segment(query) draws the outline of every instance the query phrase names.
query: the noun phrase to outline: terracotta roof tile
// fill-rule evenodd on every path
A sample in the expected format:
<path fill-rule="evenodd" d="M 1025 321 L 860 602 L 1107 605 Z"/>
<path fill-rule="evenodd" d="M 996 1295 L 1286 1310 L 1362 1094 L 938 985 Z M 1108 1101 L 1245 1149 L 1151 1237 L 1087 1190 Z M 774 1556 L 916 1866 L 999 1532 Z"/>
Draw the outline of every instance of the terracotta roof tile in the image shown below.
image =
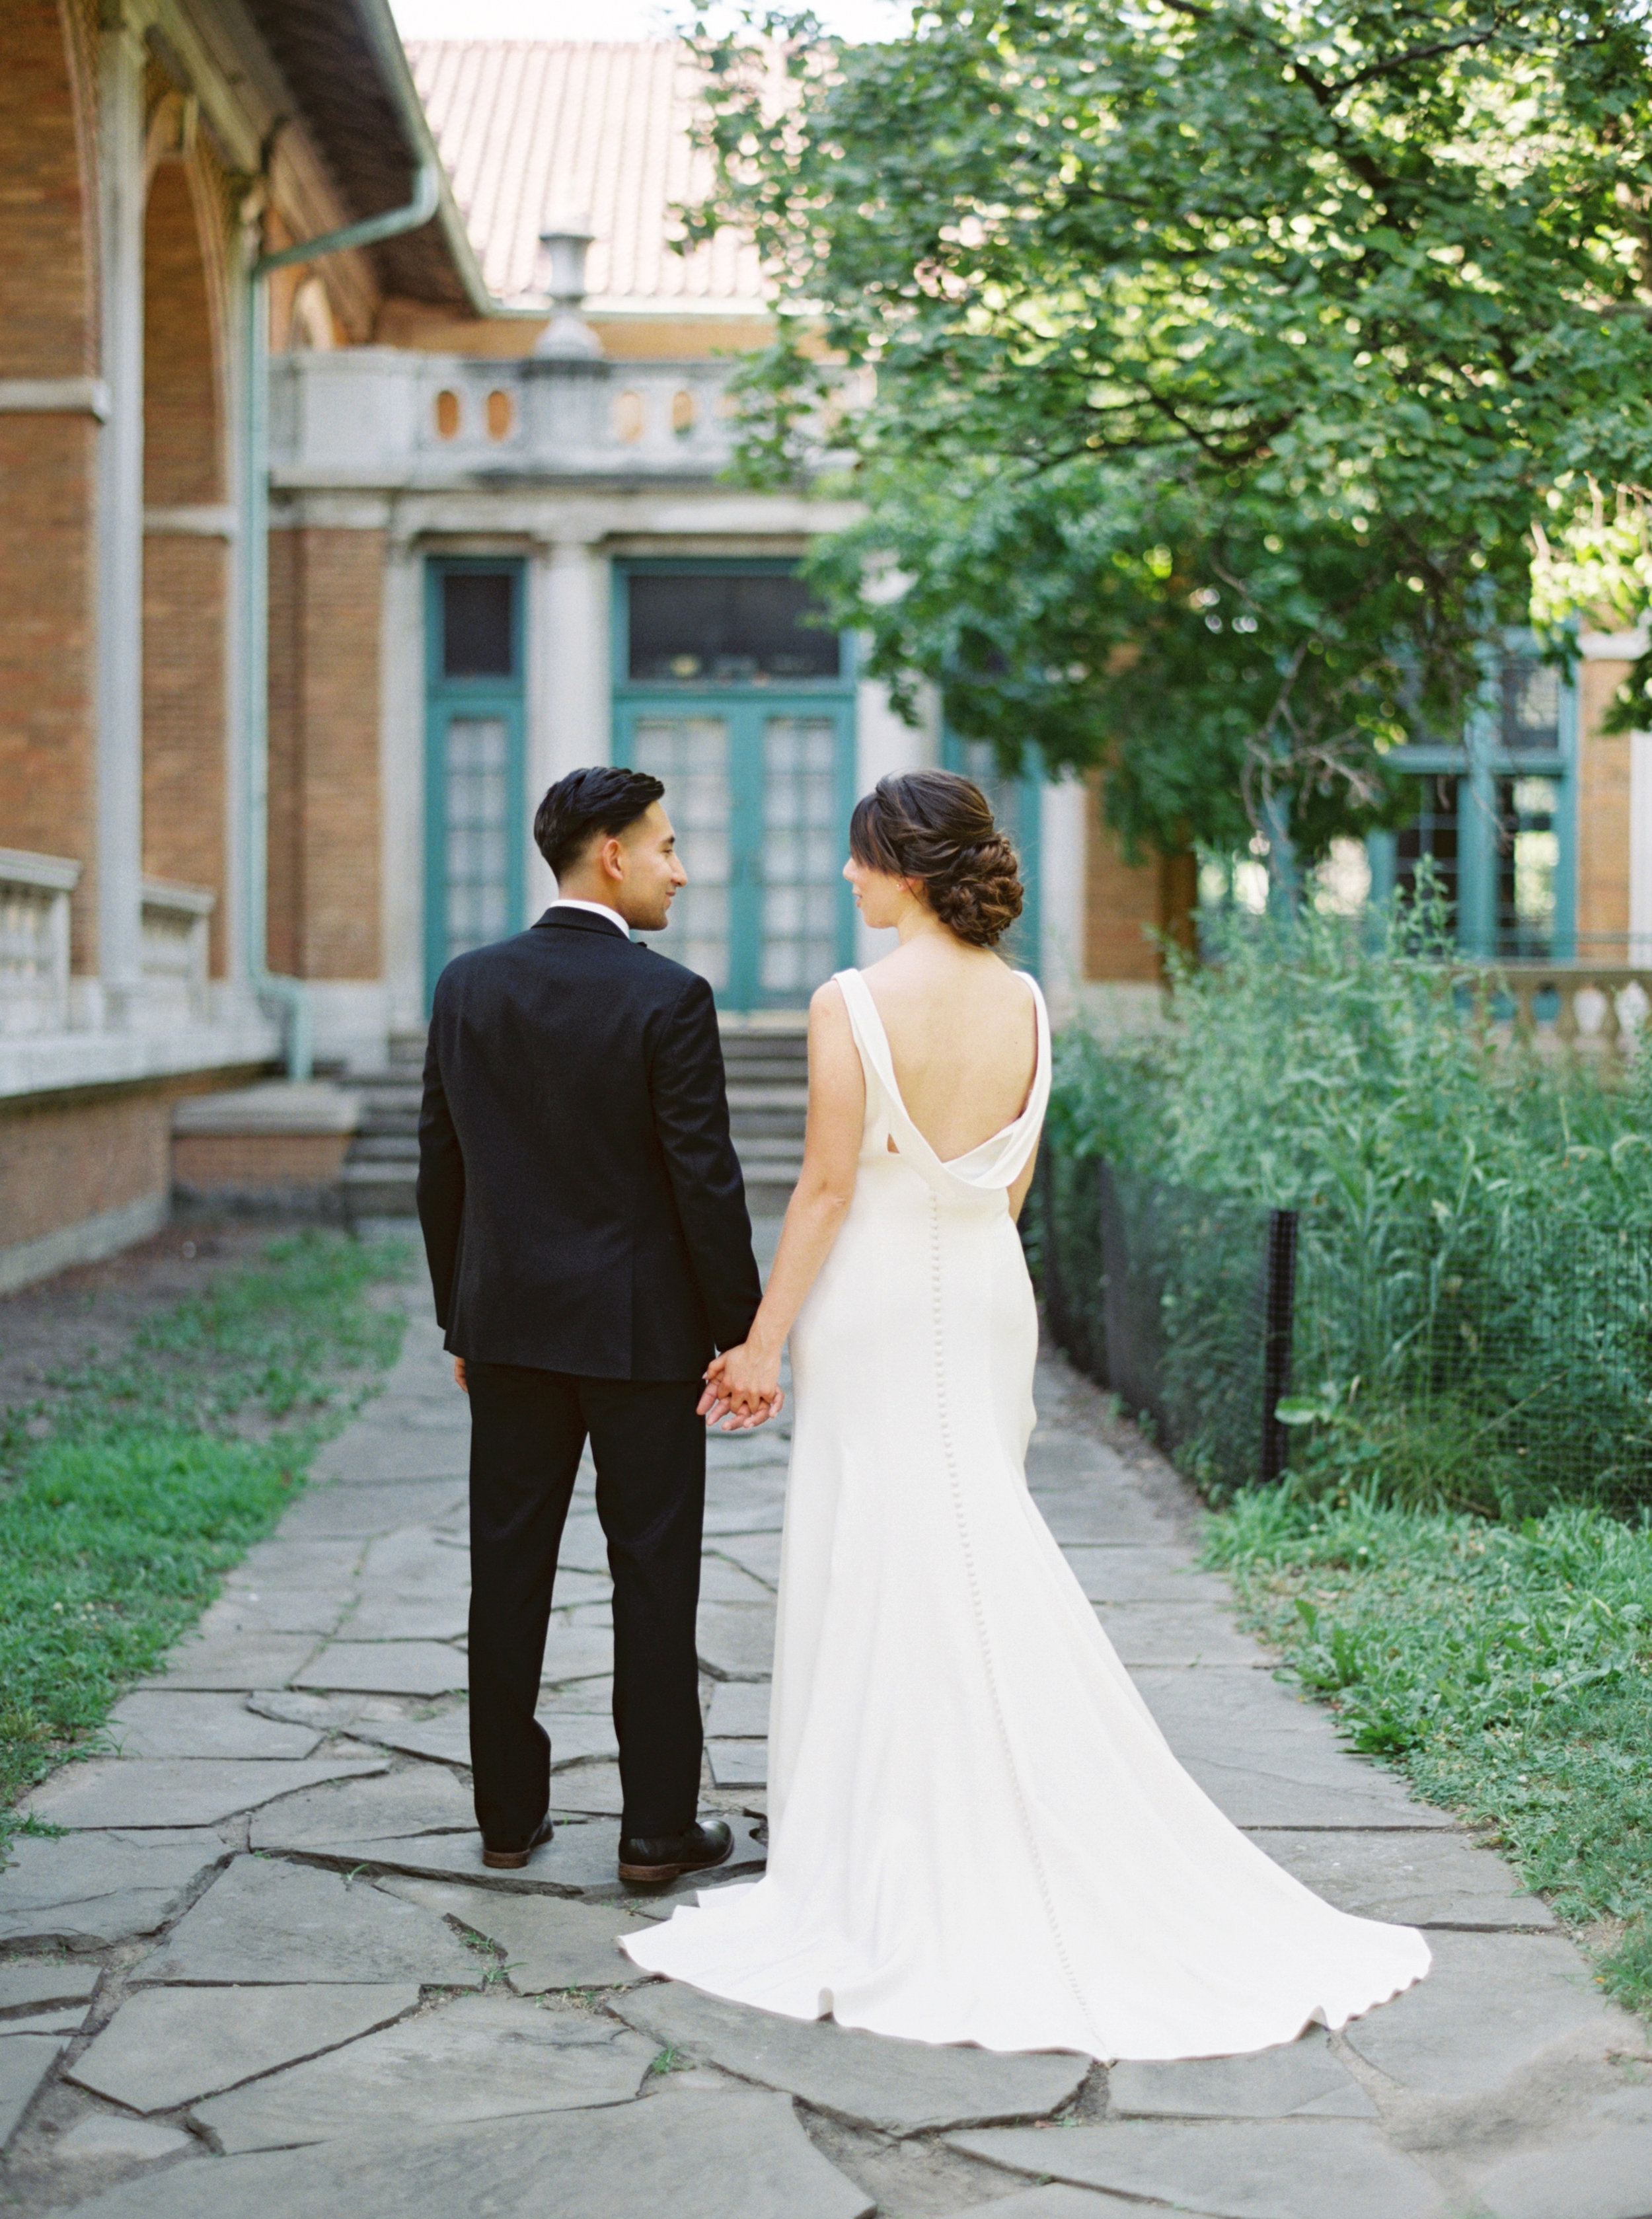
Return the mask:
<path fill-rule="evenodd" d="M 593 302 L 755 305 L 763 293 L 755 251 L 748 241 L 727 233 L 685 258 L 668 245 L 679 230 L 672 206 L 699 198 L 710 184 L 710 158 L 692 142 L 696 74 L 686 48 L 674 42 L 414 41 L 407 48 L 413 73 L 492 292 L 507 302 L 540 291 L 538 233 L 558 219 L 588 214 L 595 236 L 587 270 Z"/>

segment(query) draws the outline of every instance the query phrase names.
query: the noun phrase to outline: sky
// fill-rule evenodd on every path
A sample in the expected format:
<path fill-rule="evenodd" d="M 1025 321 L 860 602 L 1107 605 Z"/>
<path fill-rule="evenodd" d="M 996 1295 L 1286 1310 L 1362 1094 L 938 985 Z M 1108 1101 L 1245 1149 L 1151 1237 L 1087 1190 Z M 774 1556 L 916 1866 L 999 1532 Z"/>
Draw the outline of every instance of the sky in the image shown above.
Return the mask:
<path fill-rule="evenodd" d="M 404 39 L 568 39 L 635 40 L 668 35 L 674 24 L 692 17 L 692 0 L 390 0 L 394 16 Z M 856 40 L 900 35 L 910 20 L 910 0 L 813 0 L 814 11 L 830 30 Z"/>

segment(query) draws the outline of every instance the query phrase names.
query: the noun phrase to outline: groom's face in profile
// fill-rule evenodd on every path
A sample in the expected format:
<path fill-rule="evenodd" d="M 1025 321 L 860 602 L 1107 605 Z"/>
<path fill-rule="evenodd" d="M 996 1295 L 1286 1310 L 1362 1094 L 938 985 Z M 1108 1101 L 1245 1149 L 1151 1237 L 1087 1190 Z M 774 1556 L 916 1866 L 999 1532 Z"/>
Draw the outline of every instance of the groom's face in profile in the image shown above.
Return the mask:
<path fill-rule="evenodd" d="M 633 929 L 647 932 L 663 930 L 668 924 L 670 904 L 679 888 L 686 883 L 686 873 L 676 853 L 674 830 L 662 805 L 656 801 L 620 833 L 599 841 L 559 886 L 564 894 L 598 899 L 616 909 Z"/>

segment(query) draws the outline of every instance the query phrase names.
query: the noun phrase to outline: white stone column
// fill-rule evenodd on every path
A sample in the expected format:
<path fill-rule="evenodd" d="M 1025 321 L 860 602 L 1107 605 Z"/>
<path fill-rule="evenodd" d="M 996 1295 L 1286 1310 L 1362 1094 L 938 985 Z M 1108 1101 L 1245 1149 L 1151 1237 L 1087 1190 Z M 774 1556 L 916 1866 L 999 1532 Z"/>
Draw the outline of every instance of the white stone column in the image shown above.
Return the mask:
<path fill-rule="evenodd" d="M 611 754 L 608 598 L 611 565 L 596 544 L 581 538 L 556 537 L 543 569 L 541 600 L 544 713 L 537 749 L 531 741 L 530 755 L 543 775 L 535 800 L 549 784 L 577 767 L 609 761 Z"/>
<path fill-rule="evenodd" d="M 382 591 L 381 672 L 382 944 L 389 1025 L 394 1031 L 415 1031 L 423 1025 L 425 1014 L 424 940 L 425 763 L 423 562 L 419 544 L 394 528 L 387 534 Z"/>
<path fill-rule="evenodd" d="M 1085 908 L 1085 811 L 1090 803 L 1089 787 L 1075 775 L 1047 782 L 1041 793 L 1040 872 L 1040 967 L 1041 980 L 1055 1022 L 1065 1022 L 1080 1006 L 1084 969 Z"/>
<path fill-rule="evenodd" d="M 99 140 L 102 376 L 109 395 L 109 414 L 100 433 L 98 457 L 96 710 L 97 948 L 106 1022 L 122 1024 L 136 1016 L 141 989 L 143 416 L 144 76 L 146 54 L 140 32 L 121 0 L 107 0 L 100 47 Z"/>

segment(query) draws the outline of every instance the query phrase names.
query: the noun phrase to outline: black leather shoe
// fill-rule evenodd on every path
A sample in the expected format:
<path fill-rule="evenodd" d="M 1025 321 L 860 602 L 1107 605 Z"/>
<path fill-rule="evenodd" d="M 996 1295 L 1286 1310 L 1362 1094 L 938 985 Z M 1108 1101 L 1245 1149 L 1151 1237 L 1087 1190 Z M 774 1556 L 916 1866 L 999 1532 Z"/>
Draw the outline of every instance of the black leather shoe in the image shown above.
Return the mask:
<path fill-rule="evenodd" d="M 533 1851 L 553 1838 L 554 1828 L 550 1817 L 543 1818 L 528 1843 L 521 1848 L 491 1847 L 483 1843 L 482 1861 L 485 1867 L 496 1869 L 519 1869 L 526 1866 Z"/>
<path fill-rule="evenodd" d="M 680 1833 L 661 1837 L 624 1837 L 620 1842 L 618 1868 L 620 1880 L 631 1884 L 646 1885 L 670 1882 L 686 1873 L 715 1868 L 729 1859 L 734 1844 L 730 1828 L 719 1819 L 708 1824 L 697 1824 Z"/>

